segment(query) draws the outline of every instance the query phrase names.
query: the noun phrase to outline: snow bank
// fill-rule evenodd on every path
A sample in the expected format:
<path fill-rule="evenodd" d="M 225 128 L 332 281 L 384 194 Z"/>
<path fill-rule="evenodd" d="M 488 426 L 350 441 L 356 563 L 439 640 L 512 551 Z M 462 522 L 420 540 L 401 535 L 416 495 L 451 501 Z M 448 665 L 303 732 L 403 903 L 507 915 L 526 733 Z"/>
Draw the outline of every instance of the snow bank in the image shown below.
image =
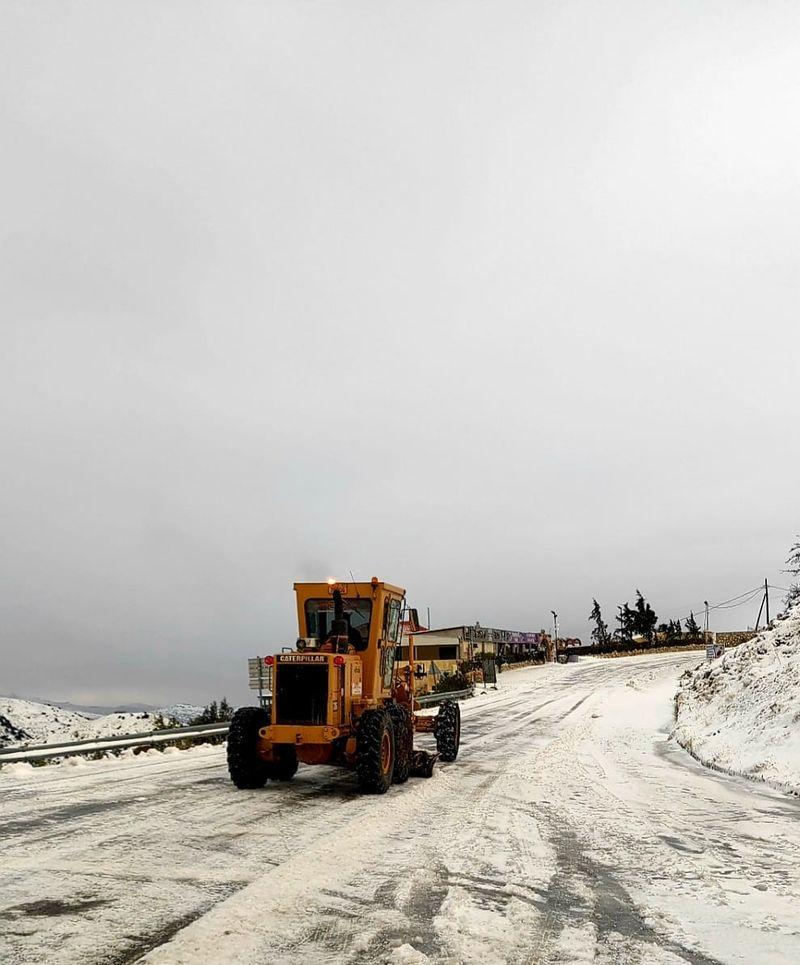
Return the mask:
<path fill-rule="evenodd" d="M 45 767 L 24 762 L 0 763 L 0 781 L 4 786 L 6 782 L 17 784 L 24 781 L 30 784 L 46 784 L 61 777 L 78 773 L 88 776 L 126 770 L 135 767 L 164 764 L 169 767 L 186 765 L 196 760 L 204 760 L 209 757 L 224 764 L 224 746 L 205 743 L 182 749 L 173 746 L 151 747 L 145 750 L 138 748 L 123 749 L 118 755 L 111 754 L 93 759 L 81 755 L 53 760 Z"/>
<path fill-rule="evenodd" d="M 731 773 L 740 774 L 800 795 L 800 605 L 796 605 L 771 629 L 716 660 L 684 675 L 676 701 L 676 724 L 674 735 L 683 747 L 704 764 Z"/>

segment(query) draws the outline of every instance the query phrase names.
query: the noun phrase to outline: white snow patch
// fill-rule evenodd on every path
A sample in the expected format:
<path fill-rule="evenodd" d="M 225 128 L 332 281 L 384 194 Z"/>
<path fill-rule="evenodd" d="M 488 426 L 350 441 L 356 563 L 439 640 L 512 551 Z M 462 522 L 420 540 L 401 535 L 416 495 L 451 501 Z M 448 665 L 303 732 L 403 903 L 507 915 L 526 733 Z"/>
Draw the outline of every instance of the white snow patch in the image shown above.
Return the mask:
<path fill-rule="evenodd" d="M 111 754 L 95 759 L 77 755 L 48 762 L 46 767 L 33 765 L 27 762 L 0 763 L 0 782 L 13 779 L 46 784 L 51 780 L 76 771 L 91 774 L 100 774 L 105 771 L 126 770 L 133 765 L 144 765 L 148 763 L 186 762 L 211 750 L 218 750 L 217 745 L 207 744 L 198 744 L 183 750 L 173 746 L 166 746 L 161 750 L 152 746 L 145 751 L 132 748 L 123 749 L 118 755 Z"/>
<path fill-rule="evenodd" d="M 392 963 L 401 963 L 401 965 L 425 965 L 431 961 L 428 956 L 414 948 L 411 944 L 406 943 L 394 949 L 388 957 L 387 962 Z"/>
<path fill-rule="evenodd" d="M 594 924 L 589 921 L 578 926 L 574 926 L 568 923 L 564 928 L 556 941 L 553 958 L 561 965 L 582 965 L 594 962 L 597 945 L 597 930 Z"/>
<path fill-rule="evenodd" d="M 26 762 L 16 762 L 3 765 L 1 769 L 2 775 L 6 777 L 25 778 L 33 774 L 34 770 L 34 766 Z"/>

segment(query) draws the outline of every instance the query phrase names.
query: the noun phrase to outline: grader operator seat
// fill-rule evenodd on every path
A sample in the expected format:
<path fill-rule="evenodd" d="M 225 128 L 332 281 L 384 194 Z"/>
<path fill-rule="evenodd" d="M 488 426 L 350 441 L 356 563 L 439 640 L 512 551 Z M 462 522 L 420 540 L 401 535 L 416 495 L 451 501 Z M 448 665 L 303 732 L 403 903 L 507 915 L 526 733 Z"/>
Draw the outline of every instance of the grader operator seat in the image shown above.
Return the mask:
<path fill-rule="evenodd" d="M 326 645 L 339 639 L 345 640 L 355 651 L 360 652 L 367 648 L 369 640 L 371 613 L 371 605 L 369 601 L 344 599 L 338 587 L 331 594 L 330 598 L 307 600 L 303 616 L 306 622 L 308 637 L 316 641 L 316 646 L 328 652 L 338 652 L 335 646 Z M 341 652 L 349 652 L 346 646 Z"/>
<path fill-rule="evenodd" d="M 344 612 L 344 603 L 340 589 L 335 589 L 332 594 L 334 609 L 334 615 L 329 633 L 320 648 L 322 652 L 344 653 L 361 651 L 367 646 L 360 631 L 352 625 L 350 615 Z"/>

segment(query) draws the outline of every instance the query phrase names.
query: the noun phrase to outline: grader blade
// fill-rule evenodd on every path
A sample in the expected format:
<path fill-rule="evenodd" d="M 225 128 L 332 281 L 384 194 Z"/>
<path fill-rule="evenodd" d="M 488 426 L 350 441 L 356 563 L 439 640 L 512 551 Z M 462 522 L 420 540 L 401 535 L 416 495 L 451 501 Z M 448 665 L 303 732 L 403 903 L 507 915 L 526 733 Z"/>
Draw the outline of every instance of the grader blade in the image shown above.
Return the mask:
<path fill-rule="evenodd" d="M 440 754 L 417 749 L 413 751 L 412 770 L 412 775 L 422 777 L 429 778 L 432 776 L 434 766 Z"/>

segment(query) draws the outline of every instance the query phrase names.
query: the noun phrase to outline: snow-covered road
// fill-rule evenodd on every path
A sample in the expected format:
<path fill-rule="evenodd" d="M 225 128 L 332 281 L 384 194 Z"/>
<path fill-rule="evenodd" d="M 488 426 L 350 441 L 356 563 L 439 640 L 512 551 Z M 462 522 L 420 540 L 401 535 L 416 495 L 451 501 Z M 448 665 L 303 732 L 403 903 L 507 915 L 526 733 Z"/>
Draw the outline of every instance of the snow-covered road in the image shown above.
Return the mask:
<path fill-rule="evenodd" d="M 240 793 L 228 782 L 222 747 L 71 765 L 0 774 L 0 962 L 15 963 L 250 963 L 385 962 L 490 963 L 786 963 L 800 961 L 800 802 L 769 788 L 705 770 L 667 738 L 678 674 L 699 656 L 666 654 L 508 672 L 501 676 L 501 690 L 465 703 L 462 752 L 455 763 L 377 798 L 359 796 L 349 772 L 302 767 L 293 783 Z"/>

